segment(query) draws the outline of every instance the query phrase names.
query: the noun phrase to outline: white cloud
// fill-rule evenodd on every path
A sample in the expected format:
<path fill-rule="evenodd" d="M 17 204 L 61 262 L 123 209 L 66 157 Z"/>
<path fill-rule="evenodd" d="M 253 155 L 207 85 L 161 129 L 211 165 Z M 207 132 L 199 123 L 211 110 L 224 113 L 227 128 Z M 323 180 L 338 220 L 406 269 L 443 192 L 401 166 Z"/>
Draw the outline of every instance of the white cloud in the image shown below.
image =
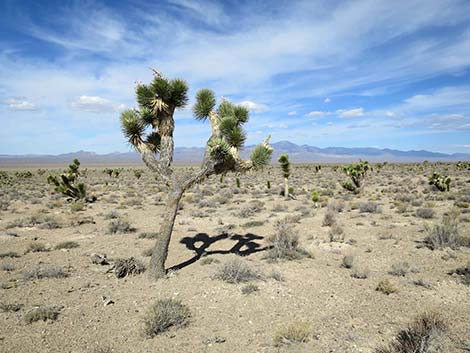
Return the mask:
<path fill-rule="evenodd" d="M 270 108 L 267 105 L 261 104 L 256 103 L 251 101 L 243 101 L 238 104 L 241 105 L 245 107 L 249 110 L 253 112 L 261 112 L 266 111 Z"/>
<path fill-rule="evenodd" d="M 284 129 L 288 129 L 289 127 L 289 125 L 284 123 L 281 123 L 279 126 L 279 128 Z"/>
<path fill-rule="evenodd" d="M 289 116 L 293 116 L 298 114 L 297 113 L 296 111 L 292 111 L 288 113 Z"/>
<path fill-rule="evenodd" d="M 327 103 L 331 102 L 331 99 L 328 97 L 324 99 L 324 103 Z"/>
<path fill-rule="evenodd" d="M 312 111 L 306 114 L 307 117 L 322 117 L 326 115 L 330 115 L 329 114 L 328 112 L 318 111 Z"/>
<path fill-rule="evenodd" d="M 4 101 L 4 103 L 7 107 L 9 110 L 18 111 L 34 111 L 38 110 L 38 108 L 35 104 L 28 101 L 24 99 L 12 98 Z"/>
<path fill-rule="evenodd" d="M 113 112 L 120 111 L 126 109 L 126 106 L 122 104 L 115 104 L 108 100 L 104 98 L 96 96 L 88 96 L 84 95 L 79 97 L 75 100 L 70 102 L 70 106 L 72 109 L 82 111 L 94 113 Z"/>
<path fill-rule="evenodd" d="M 362 107 L 358 108 L 346 110 L 342 109 L 336 111 L 337 114 L 342 118 L 350 118 L 359 117 L 364 115 L 364 111 Z"/>

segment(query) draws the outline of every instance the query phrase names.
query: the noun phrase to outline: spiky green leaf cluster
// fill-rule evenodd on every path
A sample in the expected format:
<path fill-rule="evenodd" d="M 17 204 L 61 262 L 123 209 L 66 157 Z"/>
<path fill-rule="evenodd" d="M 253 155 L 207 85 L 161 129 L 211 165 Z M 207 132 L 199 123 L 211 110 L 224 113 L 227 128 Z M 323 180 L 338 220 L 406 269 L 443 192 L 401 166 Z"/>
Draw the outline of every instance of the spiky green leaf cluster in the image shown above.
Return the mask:
<path fill-rule="evenodd" d="M 450 189 L 451 178 L 447 176 L 438 174 L 439 173 L 434 172 L 430 177 L 429 175 L 429 184 L 434 186 L 440 191 L 449 191 Z"/>
<path fill-rule="evenodd" d="M 209 115 L 213 110 L 216 104 L 216 99 L 214 94 L 212 90 L 206 89 L 202 89 L 197 92 L 196 97 L 196 102 L 193 108 L 193 114 L 197 120 L 206 120 Z"/>
<path fill-rule="evenodd" d="M 212 138 L 208 143 L 208 147 L 210 150 L 211 157 L 212 157 L 217 160 L 223 161 L 230 157 L 230 146 L 223 139 L 219 138 Z"/>
<path fill-rule="evenodd" d="M 281 168 L 284 178 L 289 178 L 290 174 L 290 163 L 287 154 L 284 154 L 279 157 L 278 161 L 280 164 Z"/>
<path fill-rule="evenodd" d="M 136 96 L 139 109 L 127 110 L 121 113 L 121 125 L 123 133 L 128 140 L 130 144 L 136 146 L 145 141 L 152 151 L 159 152 L 161 136 L 155 130 L 163 117 L 167 117 L 173 113 L 175 109 L 184 107 L 188 101 L 187 91 L 188 87 L 185 81 L 180 79 L 169 79 L 156 75 L 151 83 L 147 85 L 139 83 L 136 87 Z M 154 131 L 145 137 L 145 132 L 147 127 L 152 127 Z"/>
<path fill-rule="evenodd" d="M 250 156 L 250 160 L 252 161 L 254 169 L 258 169 L 262 168 L 270 163 L 273 151 L 271 147 L 265 146 L 264 144 L 260 144 L 255 147 L 252 152 Z"/>

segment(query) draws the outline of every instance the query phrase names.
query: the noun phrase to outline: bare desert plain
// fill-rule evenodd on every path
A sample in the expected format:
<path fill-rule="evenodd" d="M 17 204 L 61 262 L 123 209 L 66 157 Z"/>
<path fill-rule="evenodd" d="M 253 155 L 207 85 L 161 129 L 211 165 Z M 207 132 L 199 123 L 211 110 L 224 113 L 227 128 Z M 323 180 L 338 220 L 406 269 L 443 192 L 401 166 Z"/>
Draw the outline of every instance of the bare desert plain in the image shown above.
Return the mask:
<path fill-rule="evenodd" d="M 339 165 L 294 165 L 288 183 L 293 189 L 290 199 L 280 196 L 284 180 L 278 165 L 242 175 L 212 176 L 207 182 L 195 186 L 183 196 L 169 249 L 166 278 L 156 281 L 150 280 L 145 272 L 162 217 L 166 195 L 165 186 L 145 168 L 120 167 L 117 175 L 109 175 L 101 168 L 82 166 L 82 180 L 97 200 L 90 203 L 70 202 L 46 183 L 48 174 L 58 175 L 62 169 L 12 168 L 2 172 L 0 186 L 0 352 L 28 352 L 124 353 L 131 352 L 264 352 L 389 352 L 387 347 L 420 315 L 436 316 L 444 328 L 430 334 L 425 349 L 414 352 L 470 352 L 470 222 L 470 173 L 452 163 L 389 164 L 374 166 L 366 176 L 361 193 L 351 193 L 340 185 L 348 179 Z M 148 336 L 149 312 L 155 303 L 169 301 L 180 304 L 180 319 L 157 334 Z M 450 191 L 442 192 L 427 184 L 428 178 L 434 171 L 451 177 Z M 288 251 L 279 256 L 276 240 L 280 233 L 290 241 Z M 122 272 L 123 260 L 131 258 L 132 270 Z M 177 174 L 195 167 L 177 167 Z M 435 241 L 439 236 L 448 236 L 447 242 Z"/>

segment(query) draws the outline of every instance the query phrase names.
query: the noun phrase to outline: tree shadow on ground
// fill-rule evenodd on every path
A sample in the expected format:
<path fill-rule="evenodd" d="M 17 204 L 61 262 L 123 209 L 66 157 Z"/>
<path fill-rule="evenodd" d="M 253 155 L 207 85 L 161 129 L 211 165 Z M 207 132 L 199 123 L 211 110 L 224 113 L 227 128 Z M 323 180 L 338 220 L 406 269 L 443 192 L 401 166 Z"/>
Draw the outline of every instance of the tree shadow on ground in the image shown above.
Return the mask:
<path fill-rule="evenodd" d="M 266 250 L 268 247 L 263 247 L 256 241 L 264 239 L 264 237 L 250 233 L 244 235 L 236 234 L 228 234 L 224 233 L 219 235 L 210 237 L 207 233 L 199 233 L 192 237 L 186 237 L 181 240 L 180 243 L 184 244 L 188 249 L 194 251 L 195 255 L 191 258 L 170 268 L 169 270 L 180 270 L 194 263 L 203 257 L 218 254 L 235 254 L 241 256 L 247 256 L 254 253 Z M 207 250 L 214 243 L 227 239 L 232 240 L 236 242 L 229 250 Z"/>

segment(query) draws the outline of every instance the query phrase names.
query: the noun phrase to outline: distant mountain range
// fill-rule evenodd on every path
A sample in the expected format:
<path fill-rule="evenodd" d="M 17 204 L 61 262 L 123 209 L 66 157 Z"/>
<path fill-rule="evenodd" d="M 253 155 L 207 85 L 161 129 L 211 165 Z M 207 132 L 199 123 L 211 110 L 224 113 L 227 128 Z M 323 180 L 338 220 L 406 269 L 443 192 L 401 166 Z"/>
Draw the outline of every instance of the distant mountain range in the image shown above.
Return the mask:
<path fill-rule="evenodd" d="M 274 162 L 280 154 L 288 154 L 291 161 L 295 163 L 343 163 L 361 159 L 373 162 L 417 162 L 426 160 L 431 161 L 470 161 L 470 154 L 457 153 L 449 154 L 419 150 L 402 151 L 398 150 L 372 148 L 368 147 L 360 148 L 330 147 L 322 148 L 306 145 L 300 145 L 287 141 L 281 141 L 272 144 L 274 149 L 273 160 Z M 0 155 L 0 166 L 13 166 L 28 165 L 32 166 L 49 165 L 64 165 L 74 158 L 78 158 L 82 164 L 89 165 L 137 165 L 142 163 L 139 154 L 135 152 L 100 154 L 84 151 L 55 155 Z M 202 160 L 205 148 L 199 147 L 176 147 L 174 158 L 176 164 L 199 164 Z M 247 157 L 254 146 L 248 146 L 242 152 L 242 156 Z"/>

